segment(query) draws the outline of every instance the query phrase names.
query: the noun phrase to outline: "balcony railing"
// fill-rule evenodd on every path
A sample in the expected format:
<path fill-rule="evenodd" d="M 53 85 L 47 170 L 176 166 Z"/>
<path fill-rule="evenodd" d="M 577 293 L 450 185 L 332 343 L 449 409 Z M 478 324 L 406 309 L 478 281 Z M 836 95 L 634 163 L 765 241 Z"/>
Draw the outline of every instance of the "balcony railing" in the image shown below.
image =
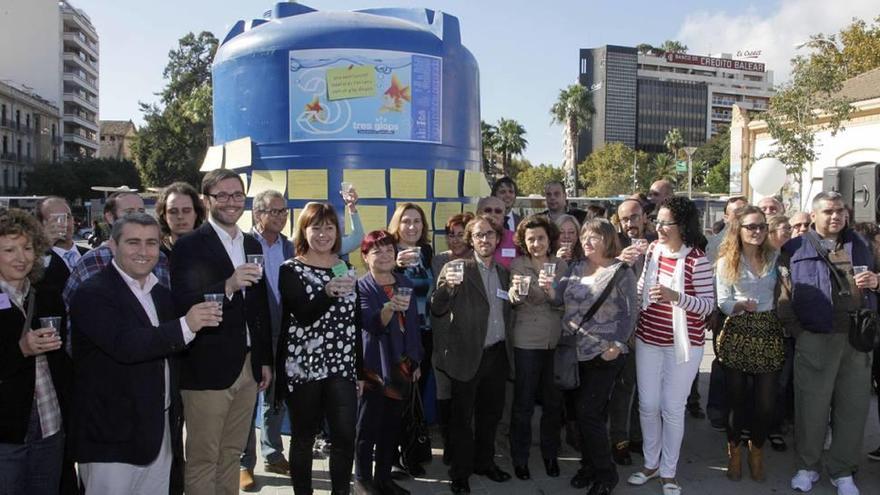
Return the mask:
<path fill-rule="evenodd" d="M 14 153 L 0 153 L 0 160 L 15 162 L 19 161 L 18 160 L 18 155 Z"/>

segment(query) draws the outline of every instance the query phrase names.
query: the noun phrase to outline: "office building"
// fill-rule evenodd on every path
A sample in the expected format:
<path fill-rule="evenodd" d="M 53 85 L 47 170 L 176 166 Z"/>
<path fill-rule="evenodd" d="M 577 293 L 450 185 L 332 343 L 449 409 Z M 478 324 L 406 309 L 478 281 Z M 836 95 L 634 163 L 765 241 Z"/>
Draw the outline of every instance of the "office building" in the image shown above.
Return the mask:
<path fill-rule="evenodd" d="M 0 173 L 2 177 L 0 184 L 0 191 L 5 195 L 22 193 L 26 185 L 27 175 L 33 169 L 34 163 L 54 162 L 59 159 L 62 147 L 60 113 L 59 108 L 38 95 L 23 88 L 17 88 L 9 84 L 0 82 Z"/>
<path fill-rule="evenodd" d="M 132 160 L 131 145 L 137 131 L 136 127 L 131 120 L 126 121 L 108 120 L 109 121 L 102 120 L 100 123 L 100 139 L 99 158 L 110 158 L 120 160 L 124 159 L 128 160 Z"/>
<path fill-rule="evenodd" d="M 98 105 L 99 87 L 99 54 L 98 35 L 87 14 L 66 1 L 59 2 L 63 29 L 62 33 L 63 51 L 63 110 L 64 132 L 64 154 L 69 157 L 93 157 L 97 155 L 99 147 Z"/>

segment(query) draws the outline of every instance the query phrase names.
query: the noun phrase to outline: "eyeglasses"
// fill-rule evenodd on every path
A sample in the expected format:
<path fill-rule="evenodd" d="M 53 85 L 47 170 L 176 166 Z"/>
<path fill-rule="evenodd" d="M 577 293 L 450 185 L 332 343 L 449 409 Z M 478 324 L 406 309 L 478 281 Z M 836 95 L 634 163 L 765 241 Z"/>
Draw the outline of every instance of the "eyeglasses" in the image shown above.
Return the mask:
<path fill-rule="evenodd" d="M 642 220 L 642 214 L 634 214 L 628 217 L 621 217 L 619 222 L 636 223 Z"/>
<path fill-rule="evenodd" d="M 591 245 L 595 245 L 599 244 L 604 241 L 604 237 L 598 236 L 587 236 L 589 237 L 584 237 L 583 240 Z"/>
<path fill-rule="evenodd" d="M 230 194 L 225 192 L 221 192 L 216 194 L 212 194 L 208 193 L 206 195 L 214 199 L 219 203 L 227 203 L 231 199 L 237 202 L 244 202 L 246 195 L 242 192 L 237 192 Z"/>
<path fill-rule="evenodd" d="M 493 229 L 492 231 L 482 232 L 476 232 L 472 234 L 472 237 L 479 240 L 486 240 L 495 238 L 497 234 Z"/>
<path fill-rule="evenodd" d="M 804 222 L 802 223 L 796 223 L 790 226 L 794 229 L 808 229 L 810 224 L 809 222 Z"/>
<path fill-rule="evenodd" d="M 766 223 L 756 223 L 752 224 L 745 224 L 741 225 L 741 228 L 745 229 L 751 232 L 762 232 L 767 230 L 768 226 Z"/>
<path fill-rule="evenodd" d="M 655 223 L 656 228 L 666 228 L 679 225 L 677 222 L 662 221 L 658 220 Z"/>
<path fill-rule="evenodd" d="M 505 210 L 504 209 L 494 208 L 484 208 L 482 213 L 490 214 L 494 213 L 495 214 L 504 214 Z"/>
<path fill-rule="evenodd" d="M 287 209 L 259 209 L 261 210 L 257 210 L 262 213 L 266 213 L 272 216 L 279 217 L 279 216 L 286 215 L 288 211 Z M 219 202 L 219 197 L 218 200 Z"/>

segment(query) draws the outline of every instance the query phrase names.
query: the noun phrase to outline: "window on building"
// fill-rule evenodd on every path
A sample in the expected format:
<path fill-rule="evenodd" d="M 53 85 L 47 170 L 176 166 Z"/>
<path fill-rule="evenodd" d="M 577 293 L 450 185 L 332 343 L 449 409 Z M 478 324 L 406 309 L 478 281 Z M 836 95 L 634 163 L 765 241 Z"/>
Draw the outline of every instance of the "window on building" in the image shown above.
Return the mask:
<path fill-rule="evenodd" d="M 8 169 L 4 169 L 3 174 L 3 183 L 4 189 L 8 188 Z"/>
<path fill-rule="evenodd" d="M 16 110 L 16 128 L 19 129 L 20 129 L 21 123 L 21 114 L 20 110 Z"/>
<path fill-rule="evenodd" d="M 52 154 L 52 161 L 53 163 L 57 162 L 58 155 L 58 151 L 57 149 L 53 149 Z"/>
<path fill-rule="evenodd" d="M 26 145 L 26 155 L 29 160 L 31 157 L 31 144 L 29 141 Z"/>
<path fill-rule="evenodd" d="M 56 138 L 57 132 L 57 125 L 54 123 L 53 122 L 51 129 L 53 139 L 55 136 Z"/>
<path fill-rule="evenodd" d="M 26 114 L 26 128 L 30 128 L 31 126 L 31 116 L 30 114 Z"/>
<path fill-rule="evenodd" d="M 17 174 L 17 186 L 19 190 L 21 190 L 23 186 L 22 174 L 20 170 L 19 170 Z"/>
<path fill-rule="evenodd" d="M 19 159 L 21 159 L 22 153 L 22 143 L 21 139 L 18 139 L 17 142 L 17 148 L 16 152 L 18 156 L 16 157 Z"/>
<path fill-rule="evenodd" d="M 2 141 L 2 152 L 5 156 L 8 152 L 9 147 L 8 136 L 3 136 Z"/>
<path fill-rule="evenodd" d="M 102 135 L 100 138 L 100 142 L 101 140 L 102 142 L 106 140 L 106 136 Z"/>
<path fill-rule="evenodd" d="M 0 125 L 6 125 L 7 121 L 7 108 L 6 104 L 2 104 L 0 107 L 2 107 L 2 110 L 0 110 Z"/>
<path fill-rule="evenodd" d="M 34 117 L 35 123 L 34 125 L 36 130 L 41 131 L 41 117 L 39 114 L 35 114 Z"/>

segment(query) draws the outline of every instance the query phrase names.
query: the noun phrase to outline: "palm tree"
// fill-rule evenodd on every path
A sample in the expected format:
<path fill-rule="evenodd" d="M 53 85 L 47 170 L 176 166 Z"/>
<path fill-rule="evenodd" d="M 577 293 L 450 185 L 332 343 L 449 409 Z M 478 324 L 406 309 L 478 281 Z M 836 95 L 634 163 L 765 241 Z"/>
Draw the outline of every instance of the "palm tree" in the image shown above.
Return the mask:
<path fill-rule="evenodd" d="M 495 148 L 497 137 L 497 128 L 493 125 L 487 123 L 481 120 L 480 126 L 481 128 L 482 155 L 483 165 L 483 170 L 487 177 L 494 177 L 497 171 L 495 164 Z"/>
<path fill-rule="evenodd" d="M 551 123 L 565 126 L 568 137 L 569 149 L 567 153 L 571 158 L 571 163 L 567 164 L 571 167 L 574 190 L 574 195 L 577 195 L 577 182 L 578 137 L 580 132 L 590 127 L 592 117 L 595 112 L 590 90 L 579 84 L 575 84 L 561 90 L 557 100 L 550 109 Z"/>
<path fill-rule="evenodd" d="M 513 119 L 507 119 L 503 117 L 499 119 L 495 136 L 494 151 L 500 155 L 501 161 L 501 171 L 504 176 L 508 176 L 511 157 L 514 155 L 521 155 L 526 148 L 528 143 L 524 136 L 526 132 L 523 126 Z"/>
<path fill-rule="evenodd" d="M 672 128 L 667 133 L 664 140 L 664 144 L 676 160 L 679 156 L 679 152 L 684 146 L 684 141 L 680 131 L 678 128 Z"/>
<path fill-rule="evenodd" d="M 664 52 L 673 53 L 684 53 L 688 50 L 687 46 L 676 40 L 665 40 L 658 48 Z"/>
<path fill-rule="evenodd" d="M 677 183 L 676 164 L 676 160 L 672 155 L 665 153 L 660 153 L 655 155 L 651 164 L 653 169 L 652 174 L 654 180 L 665 179 L 669 180 L 674 183 Z"/>

